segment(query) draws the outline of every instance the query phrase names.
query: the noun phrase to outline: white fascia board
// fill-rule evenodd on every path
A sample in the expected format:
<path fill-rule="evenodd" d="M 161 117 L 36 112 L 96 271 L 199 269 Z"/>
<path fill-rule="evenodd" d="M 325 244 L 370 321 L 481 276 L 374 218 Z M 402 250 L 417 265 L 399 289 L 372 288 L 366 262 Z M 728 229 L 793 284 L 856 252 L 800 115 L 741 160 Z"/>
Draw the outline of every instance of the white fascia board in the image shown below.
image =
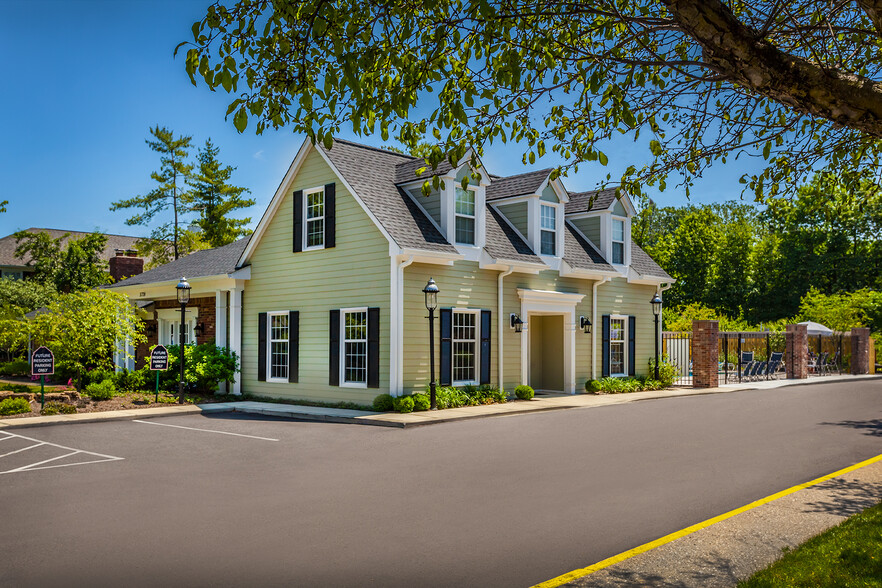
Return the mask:
<path fill-rule="evenodd" d="M 568 203 L 570 200 L 568 192 L 558 176 L 555 180 L 551 181 L 551 185 L 553 189 L 557 195 L 562 204 Z"/>
<path fill-rule="evenodd" d="M 517 288 L 518 295 L 522 301 L 537 302 L 545 302 L 563 304 L 570 304 L 574 306 L 580 302 L 587 295 L 576 293 L 569 293 L 554 291 L 549 291 L 521 288 Z"/>
<path fill-rule="evenodd" d="M 621 190 L 619 199 L 614 198 L 606 210 L 611 212 L 617 202 L 622 202 L 628 216 L 635 216 L 637 213 L 636 209 L 627 193 L 623 190 Z"/>
<path fill-rule="evenodd" d="M 453 265 L 454 262 L 464 259 L 464 256 L 458 253 L 437 252 L 421 250 L 409 248 L 403 248 L 397 251 L 397 255 L 408 257 L 413 257 L 413 263 L 421 263 L 443 265 Z"/>
<path fill-rule="evenodd" d="M 513 272 L 532 274 L 537 274 L 542 271 L 550 268 L 542 263 L 533 263 L 516 260 L 509 260 L 502 258 L 494 258 L 485 251 L 483 251 L 479 262 L 479 269 L 484 269 L 497 271 L 513 268 Z"/>
<path fill-rule="evenodd" d="M 676 281 L 663 278 L 657 277 L 647 276 L 633 277 L 629 275 L 627 282 L 631 284 L 646 285 L 650 285 L 659 286 L 663 284 L 671 284 Z"/>
<path fill-rule="evenodd" d="M 282 202 L 286 193 L 307 156 L 312 145 L 308 138 L 304 141 L 277 189 L 267 208 L 262 216 L 245 249 L 237 262 L 236 266 L 241 267 L 247 262 L 263 235 Z"/>
<path fill-rule="evenodd" d="M 539 196 L 536 194 L 524 194 L 520 195 L 494 199 L 488 202 L 489 205 L 496 207 L 501 205 L 505 205 L 517 203 L 527 201 L 532 198 L 536 198 Z"/>
<path fill-rule="evenodd" d="M 611 215 L 611 211 L 606 209 L 602 210 L 585 212 L 569 213 L 565 215 L 567 219 L 582 219 L 603 216 L 607 215 Z"/>
<path fill-rule="evenodd" d="M 108 289 L 125 294 L 131 299 L 176 299 L 176 292 L 175 287 L 180 279 L 165 281 L 131 285 Z M 218 274 L 218 275 L 189 278 L 188 281 L 191 285 L 191 297 L 198 295 L 209 294 L 214 295 L 217 290 L 225 290 L 235 287 L 242 287 L 244 278 L 233 278 L 231 274 Z"/>
<path fill-rule="evenodd" d="M 234 279 L 245 280 L 251 280 L 251 265 L 240 268 L 231 273 L 227 274 L 227 277 Z"/>
<path fill-rule="evenodd" d="M 606 277 L 620 277 L 619 273 L 613 272 L 593 271 L 580 268 L 574 268 L 564 260 L 562 260 L 560 270 L 559 270 L 561 277 L 568 277 L 591 280 L 593 281 L 600 280 Z"/>

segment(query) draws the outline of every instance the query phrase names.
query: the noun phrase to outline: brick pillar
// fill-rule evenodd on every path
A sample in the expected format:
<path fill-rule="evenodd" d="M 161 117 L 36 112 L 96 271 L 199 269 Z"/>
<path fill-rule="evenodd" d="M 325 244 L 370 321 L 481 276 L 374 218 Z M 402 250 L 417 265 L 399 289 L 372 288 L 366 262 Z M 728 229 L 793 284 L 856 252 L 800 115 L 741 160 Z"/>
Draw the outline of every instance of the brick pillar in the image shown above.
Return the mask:
<path fill-rule="evenodd" d="M 791 379 L 804 379 L 808 377 L 808 342 L 807 325 L 790 324 L 786 326 L 786 345 L 785 360 L 786 378 Z"/>
<path fill-rule="evenodd" d="M 692 354 L 693 388 L 710 388 L 717 387 L 719 383 L 719 328 L 718 321 L 710 320 L 693 320 Z"/>
<path fill-rule="evenodd" d="M 851 328 L 851 375 L 858 375 L 867 374 L 870 372 L 869 367 L 869 360 L 870 330 L 867 328 Z"/>

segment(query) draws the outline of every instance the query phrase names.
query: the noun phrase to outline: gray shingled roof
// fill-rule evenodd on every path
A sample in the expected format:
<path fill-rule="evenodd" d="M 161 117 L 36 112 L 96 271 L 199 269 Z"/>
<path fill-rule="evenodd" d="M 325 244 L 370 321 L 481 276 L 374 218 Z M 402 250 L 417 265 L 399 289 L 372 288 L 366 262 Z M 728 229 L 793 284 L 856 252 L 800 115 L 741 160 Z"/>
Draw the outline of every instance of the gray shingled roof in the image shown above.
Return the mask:
<path fill-rule="evenodd" d="M 582 192 L 569 194 L 570 201 L 565 205 L 565 213 L 569 214 L 587 212 L 593 210 L 604 210 L 608 208 L 616 198 L 615 194 L 616 188 L 611 188 L 603 190 Z"/>
<path fill-rule="evenodd" d="M 531 248 L 506 221 L 502 218 L 500 214 L 492 208 L 487 205 L 487 213 L 485 217 L 485 249 L 490 256 L 498 260 L 543 264 L 542 260 L 533 252 Z"/>
<path fill-rule="evenodd" d="M 544 181 L 550 174 L 552 170 L 549 168 L 512 176 L 500 178 L 492 178 L 491 184 L 487 187 L 486 194 L 486 200 L 491 201 L 511 197 L 526 195 L 535 194 Z"/>
<path fill-rule="evenodd" d="M 437 175 L 442 175 L 453 169 L 449 161 L 444 160 L 439 163 L 437 168 L 433 170 L 429 164 L 422 158 L 408 157 L 408 161 L 399 162 L 396 166 L 394 176 L 394 183 L 399 184 L 406 183 L 414 181 L 418 179 L 427 179 Z M 425 166 L 426 170 L 417 175 L 416 171 Z"/>
<path fill-rule="evenodd" d="M 584 239 L 569 223 L 565 223 L 565 229 L 567 233 L 565 237 L 565 244 L 563 260 L 574 269 L 578 269 L 602 271 L 615 272 L 615 268 L 608 263 L 591 243 Z"/>
<path fill-rule="evenodd" d="M 109 286 L 110 288 L 178 280 L 182 277 L 193 278 L 226 274 L 235 271 L 238 260 L 251 237 L 246 237 L 224 246 L 212 249 L 197 251 L 186 256 L 143 273 L 126 279 Z"/>
<path fill-rule="evenodd" d="M 412 161 L 412 157 L 337 139 L 329 151 L 319 144 L 315 147 L 323 151 L 392 238 L 400 247 L 452 253 L 456 253 L 456 249 L 446 240 L 412 199 L 391 180 L 396 177 L 396 165 Z"/>
<path fill-rule="evenodd" d="M 632 242 L 631 255 L 631 266 L 640 276 L 645 276 L 661 278 L 672 280 L 674 279 L 668 274 L 643 250 L 636 243 Z"/>
<path fill-rule="evenodd" d="M 28 255 L 22 259 L 15 256 L 17 245 L 14 235 L 9 235 L 0 239 L 0 266 L 16 266 L 23 267 L 30 264 L 32 258 Z M 142 237 L 106 234 L 107 241 L 101 257 L 105 261 L 115 256 L 115 249 L 135 249 L 134 243 Z M 88 232 L 59 230 L 55 229 L 33 228 L 24 229 L 30 233 L 46 232 L 53 240 L 69 233 L 69 237 L 63 240 L 61 244 L 65 244 L 71 239 L 77 239 L 92 234 Z"/>

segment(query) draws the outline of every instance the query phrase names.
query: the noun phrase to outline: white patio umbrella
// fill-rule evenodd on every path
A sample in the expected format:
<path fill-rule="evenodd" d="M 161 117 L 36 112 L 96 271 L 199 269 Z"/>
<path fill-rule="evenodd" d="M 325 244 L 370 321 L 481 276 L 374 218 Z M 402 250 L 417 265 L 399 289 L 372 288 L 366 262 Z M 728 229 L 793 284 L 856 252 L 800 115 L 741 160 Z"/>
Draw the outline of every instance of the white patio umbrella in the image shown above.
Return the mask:
<path fill-rule="evenodd" d="M 827 327 L 819 323 L 811 321 L 805 321 L 798 324 L 807 326 L 807 331 L 808 335 L 832 335 L 833 331 Z"/>

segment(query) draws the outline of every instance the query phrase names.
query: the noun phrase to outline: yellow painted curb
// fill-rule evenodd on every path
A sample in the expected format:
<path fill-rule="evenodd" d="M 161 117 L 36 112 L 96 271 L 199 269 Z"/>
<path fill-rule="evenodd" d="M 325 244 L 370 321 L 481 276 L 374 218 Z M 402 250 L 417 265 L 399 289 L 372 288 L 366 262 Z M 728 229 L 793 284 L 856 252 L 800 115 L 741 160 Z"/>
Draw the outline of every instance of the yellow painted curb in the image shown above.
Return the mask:
<path fill-rule="evenodd" d="M 882 461 L 882 454 L 802 484 L 789 488 L 728 512 L 667 535 L 584 568 L 578 569 L 536 585 L 531 588 L 555 588 L 577 579 L 611 566 L 691 534 L 737 515 L 796 492 L 870 465 Z"/>

